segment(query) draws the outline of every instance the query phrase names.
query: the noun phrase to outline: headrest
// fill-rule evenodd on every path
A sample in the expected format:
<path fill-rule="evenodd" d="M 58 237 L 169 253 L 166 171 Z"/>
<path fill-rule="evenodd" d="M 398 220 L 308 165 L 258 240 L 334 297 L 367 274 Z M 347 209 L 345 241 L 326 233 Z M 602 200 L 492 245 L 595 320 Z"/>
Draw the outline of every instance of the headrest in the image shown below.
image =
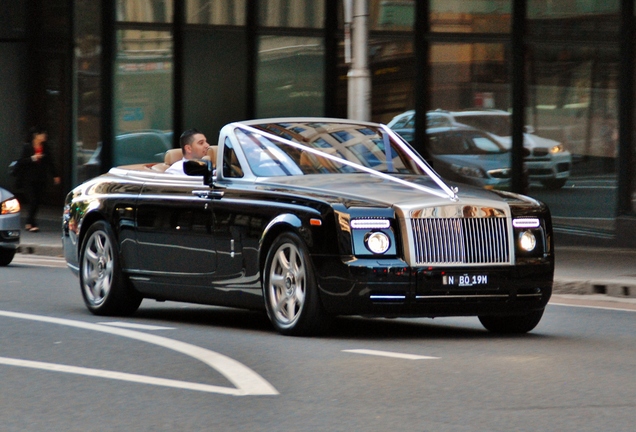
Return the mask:
<path fill-rule="evenodd" d="M 175 148 L 177 149 L 173 149 L 167 150 L 164 156 L 164 162 L 169 165 L 171 165 L 179 160 L 183 159 L 183 154 L 181 148 Z"/>

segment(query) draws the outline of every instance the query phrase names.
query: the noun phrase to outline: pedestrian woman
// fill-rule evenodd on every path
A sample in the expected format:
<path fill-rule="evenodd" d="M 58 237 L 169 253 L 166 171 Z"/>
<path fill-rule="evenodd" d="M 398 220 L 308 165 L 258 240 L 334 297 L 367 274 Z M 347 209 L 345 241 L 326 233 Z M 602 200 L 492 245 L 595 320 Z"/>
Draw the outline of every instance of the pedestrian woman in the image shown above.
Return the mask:
<path fill-rule="evenodd" d="M 20 167 L 22 185 L 27 195 L 28 205 L 28 214 L 25 229 L 31 232 L 35 232 L 39 231 L 36 219 L 37 213 L 43 197 L 48 180 L 52 175 L 55 185 L 60 184 L 61 180 L 57 172 L 47 140 L 48 137 L 46 129 L 39 127 L 34 127 L 30 129 L 27 142 L 23 145 L 22 154 L 19 161 Z"/>

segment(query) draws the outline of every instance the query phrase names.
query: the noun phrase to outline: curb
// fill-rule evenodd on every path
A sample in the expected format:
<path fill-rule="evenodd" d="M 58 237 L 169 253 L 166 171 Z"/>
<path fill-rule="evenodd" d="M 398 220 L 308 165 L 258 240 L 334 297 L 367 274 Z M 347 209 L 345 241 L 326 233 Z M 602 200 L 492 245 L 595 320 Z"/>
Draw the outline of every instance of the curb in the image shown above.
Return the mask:
<path fill-rule="evenodd" d="M 553 293 L 558 294 L 570 294 L 585 295 L 600 294 L 618 298 L 636 298 L 636 280 L 584 280 L 562 279 L 555 279 L 553 286 Z"/>
<path fill-rule="evenodd" d="M 49 256 L 56 257 L 64 257 L 62 246 L 54 245 L 45 245 L 29 243 L 25 243 L 19 245 L 17 249 L 17 253 L 31 255 Z"/>

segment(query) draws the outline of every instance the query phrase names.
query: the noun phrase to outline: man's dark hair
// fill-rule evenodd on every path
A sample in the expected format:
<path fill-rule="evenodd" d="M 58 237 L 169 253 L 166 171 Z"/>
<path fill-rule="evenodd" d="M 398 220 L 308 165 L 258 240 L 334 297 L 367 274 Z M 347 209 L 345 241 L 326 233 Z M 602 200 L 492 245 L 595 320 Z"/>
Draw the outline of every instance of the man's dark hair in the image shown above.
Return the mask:
<path fill-rule="evenodd" d="M 182 150 L 182 152 L 185 156 L 185 145 L 191 144 L 194 140 L 194 135 L 199 134 L 201 134 L 201 132 L 195 128 L 191 128 L 183 132 L 180 137 L 180 146 Z"/>

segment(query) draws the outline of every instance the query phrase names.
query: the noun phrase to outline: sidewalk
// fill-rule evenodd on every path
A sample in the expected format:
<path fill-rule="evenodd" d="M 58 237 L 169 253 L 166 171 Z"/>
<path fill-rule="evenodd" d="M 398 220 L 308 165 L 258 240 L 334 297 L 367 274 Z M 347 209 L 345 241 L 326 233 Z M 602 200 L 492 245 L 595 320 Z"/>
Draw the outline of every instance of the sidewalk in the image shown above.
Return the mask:
<path fill-rule="evenodd" d="M 557 233 L 555 237 L 556 260 L 554 290 L 554 294 L 573 295 L 590 294 L 603 295 L 618 299 L 636 299 L 636 249 L 593 248 L 576 246 L 559 246 Z M 62 210 L 52 207 L 43 207 L 38 217 L 40 232 L 33 233 L 22 230 L 19 252 L 25 254 L 30 254 L 63 257 L 61 233 Z"/>

